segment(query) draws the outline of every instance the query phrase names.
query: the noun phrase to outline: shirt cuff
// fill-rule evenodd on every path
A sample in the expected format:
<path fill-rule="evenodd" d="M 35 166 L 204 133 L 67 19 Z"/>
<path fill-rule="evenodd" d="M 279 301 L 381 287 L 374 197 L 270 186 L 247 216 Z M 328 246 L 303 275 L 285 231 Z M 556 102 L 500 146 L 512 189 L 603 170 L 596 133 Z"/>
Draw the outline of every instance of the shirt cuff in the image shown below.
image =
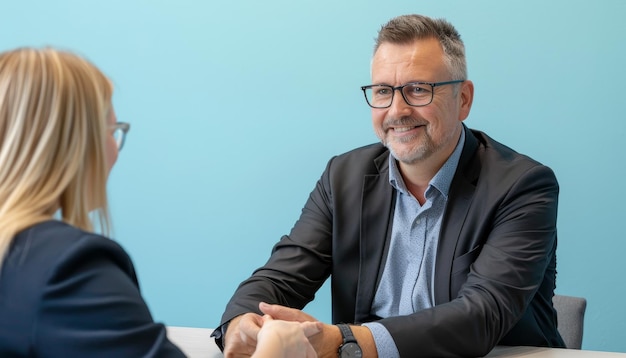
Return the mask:
<path fill-rule="evenodd" d="M 394 358 L 400 358 L 398 350 L 392 337 L 387 329 L 382 324 L 374 322 L 360 324 L 363 326 L 366 326 L 371 332 L 374 340 L 379 357 Z"/>

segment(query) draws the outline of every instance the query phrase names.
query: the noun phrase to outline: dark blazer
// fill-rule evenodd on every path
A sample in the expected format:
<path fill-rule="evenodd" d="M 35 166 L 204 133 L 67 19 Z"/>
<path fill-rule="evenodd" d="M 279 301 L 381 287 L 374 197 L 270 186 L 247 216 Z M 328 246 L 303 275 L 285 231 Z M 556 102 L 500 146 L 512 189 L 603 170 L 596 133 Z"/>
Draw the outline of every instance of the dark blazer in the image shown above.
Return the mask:
<path fill-rule="evenodd" d="M 167 339 L 165 327 L 154 322 L 147 306 L 141 296 L 132 262 L 123 249 L 113 241 L 104 237 L 83 231 L 59 221 L 47 221 L 24 230 L 15 237 L 0 272 L 0 357 L 184 357 L 183 353 Z"/>
<path fill-rule="evenodd" d="M 331 159 L 303 209 L 302 214 L 288 236 L 283 236 L 275 246 L 268 262 L 238 287 L 222 318 L 222 324 L 243 313 L 258 312 L 257 304 L 260 300 L 302 309 L 331 274 L 331 282 L 333 323 L 378 321 L 389 330 L 402 357 L 479 356 L 487 354 L 496 344 L 565 347 L 557 329 L 556 313 L 551 302 L 555 285 L 556 266 L 555 255 L 557 240 L 556 228 L 558 189 L 557 179 L 549 168 L 493 140 L 483 133 L 466 128 L 466 139 L 458 167 L 452 182 L 440 234 L 435 271 L 435 307 L 404 316 L 381 318 L 371 316 L 370 311 L 387 255 L 395 204 L 395 191 L 389 183 L 388 150 L 380 144 L 363 147 Z"/>

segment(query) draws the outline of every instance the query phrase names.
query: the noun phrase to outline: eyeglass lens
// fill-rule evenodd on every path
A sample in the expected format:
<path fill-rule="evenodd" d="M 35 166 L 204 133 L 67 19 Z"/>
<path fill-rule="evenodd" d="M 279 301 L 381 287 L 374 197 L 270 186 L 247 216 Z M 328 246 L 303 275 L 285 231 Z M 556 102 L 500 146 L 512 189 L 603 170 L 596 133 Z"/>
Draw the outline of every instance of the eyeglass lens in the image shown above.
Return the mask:
<path fill-rule="evenodd" d="M 401 86 L 402 95 L 407 103 L 414 106 L 421 106 L 429 104 L 432 100 L 433 94 L 433 90 L 431 84 L 408 84 L 402 87 Z M 392 103 L 395 91 L 393 87 L 385 85 L 376 85 L 365 89 L 366 99 L 371 106 L 384 108 L 389 107 Z"/>

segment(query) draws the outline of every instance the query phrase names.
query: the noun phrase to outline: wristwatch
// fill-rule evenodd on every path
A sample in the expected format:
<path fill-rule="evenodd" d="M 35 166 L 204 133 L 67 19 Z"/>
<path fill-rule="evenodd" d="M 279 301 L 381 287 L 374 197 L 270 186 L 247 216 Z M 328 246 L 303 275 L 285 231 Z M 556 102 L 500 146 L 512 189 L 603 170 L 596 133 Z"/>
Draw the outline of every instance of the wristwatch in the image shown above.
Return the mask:
<path fill-rule="evenodd" d="M 338 354 L 339 358 L 362 358 L 362 351 L 355 338 L 350 328 L 347 324 L 339 324 L 337 325 L 341 332 L 343 339 L 343 341 L 338 350 Z"/>

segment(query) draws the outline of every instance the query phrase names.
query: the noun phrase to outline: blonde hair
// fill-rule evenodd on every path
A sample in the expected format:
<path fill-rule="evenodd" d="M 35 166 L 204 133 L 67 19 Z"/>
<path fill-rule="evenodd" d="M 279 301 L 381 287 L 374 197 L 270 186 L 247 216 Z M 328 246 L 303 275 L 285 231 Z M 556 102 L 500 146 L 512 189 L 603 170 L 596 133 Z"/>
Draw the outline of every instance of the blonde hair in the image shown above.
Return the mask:
<path fill-rule="evenodd" d="M 106 194 L 106 181 L 108 173 L 105 151 L 105 142 L 108 129 L 107 118 L 111 109 L 112 84 L 93 64 L 74 54 L 49 48 L 38 49 L 20 48 L 0 54 L 0 264 L 4 259 L 15 235 L 34 224 L 51 219 L 58 211 L 64 222 L 87 231 L 94 231 L 90 213 L 94 208 L 102 232 L 108 235 L 110 224 Z"/>

